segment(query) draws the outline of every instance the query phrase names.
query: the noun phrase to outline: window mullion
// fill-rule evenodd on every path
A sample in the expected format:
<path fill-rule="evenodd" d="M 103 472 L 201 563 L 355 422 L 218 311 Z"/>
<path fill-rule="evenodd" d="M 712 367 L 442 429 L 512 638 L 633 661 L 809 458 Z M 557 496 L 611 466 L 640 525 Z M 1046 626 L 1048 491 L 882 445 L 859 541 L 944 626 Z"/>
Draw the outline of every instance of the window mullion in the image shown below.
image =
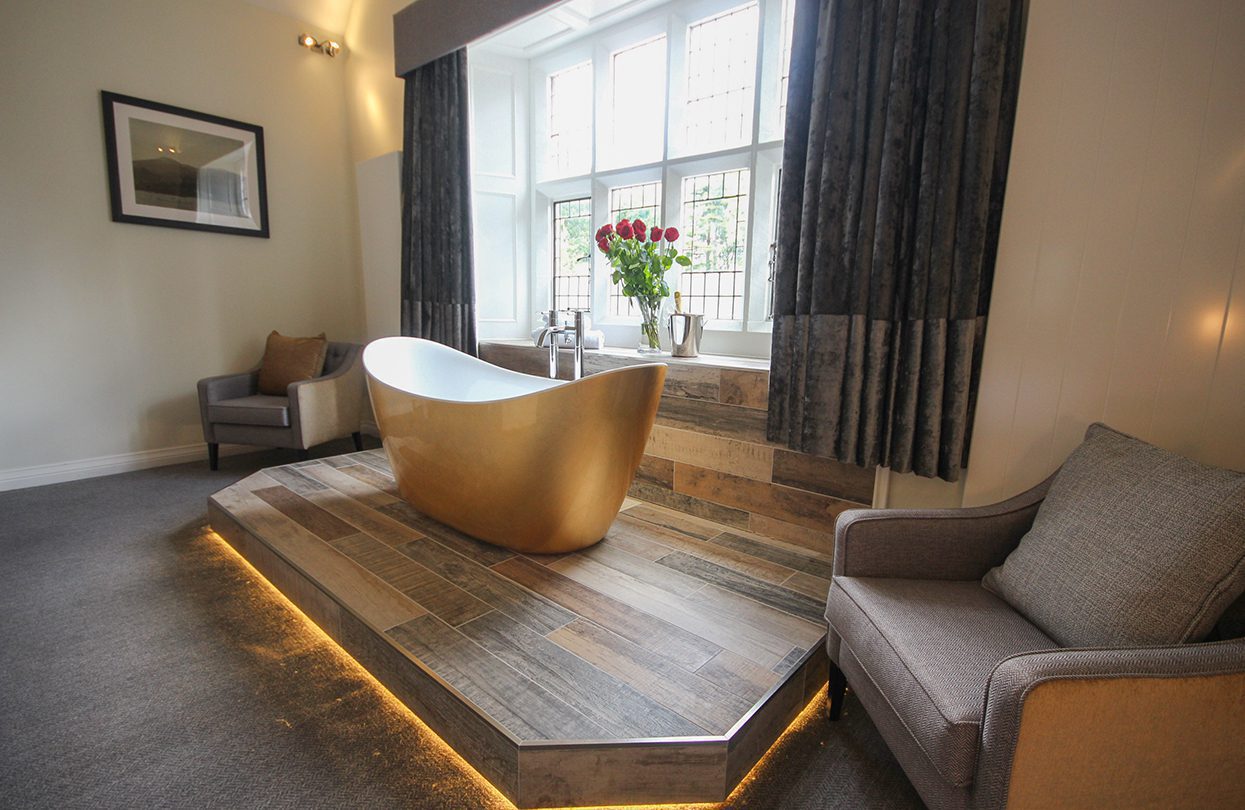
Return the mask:
<path fill-rule="evenodd" d="M 675 62 L 674 53 L 675 37 L 674 39 L 675 15 L 667 13 L 666 18 L 666 86 L 664 94 L 663 129 L 662 149 L 661 160 L 663 164 L 663 195 L 666 188 L 665 181 L 664 163 L 671 158 L 671 109 L 674 102 L 673 93 Z"/>
<path fill-rule="evenodd" d="M 745 272 L 741 319 L 744 332 L 752 317 L 752 277 L 755 269 L 753 263 L 754 252 L 760 227 L 755 216 L 757 183 L 757 146 L 759 142 L 762 122 L 761 108 L 764 95 L 762 81 L 764 62 L 764 48 L 768 5 L 775 0 L 761 0 L 762 5 L 758 11 L 758 25 L 754 66 L 754 83 L 751 146 L 749 159 L 748 238 L 745 254 Z"/>

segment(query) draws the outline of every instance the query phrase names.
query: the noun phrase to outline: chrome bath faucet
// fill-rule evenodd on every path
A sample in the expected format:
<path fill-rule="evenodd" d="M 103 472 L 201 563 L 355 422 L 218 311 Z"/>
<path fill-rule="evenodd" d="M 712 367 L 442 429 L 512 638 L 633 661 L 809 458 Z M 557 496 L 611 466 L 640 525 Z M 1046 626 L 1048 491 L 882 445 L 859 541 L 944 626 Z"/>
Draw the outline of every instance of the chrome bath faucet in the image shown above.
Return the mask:
<path fill-rule="evenodd" d="M 547 340 L 549 349 L 549 378 L 556 379 L 558 375 L 558 334 L 569 332 L 574 334 L 573 380 L 581 379 L 583 372 L 583 360 L 585 325 L 585 316 L 590 310 L 582 309 L 566 310 L 574 315 L 574 326 L 559 325 L 560 310 L 552 309 L 546 312 L 548 326 L 539 331 L 536 340 L 537 347 L 543 347 Z"/>

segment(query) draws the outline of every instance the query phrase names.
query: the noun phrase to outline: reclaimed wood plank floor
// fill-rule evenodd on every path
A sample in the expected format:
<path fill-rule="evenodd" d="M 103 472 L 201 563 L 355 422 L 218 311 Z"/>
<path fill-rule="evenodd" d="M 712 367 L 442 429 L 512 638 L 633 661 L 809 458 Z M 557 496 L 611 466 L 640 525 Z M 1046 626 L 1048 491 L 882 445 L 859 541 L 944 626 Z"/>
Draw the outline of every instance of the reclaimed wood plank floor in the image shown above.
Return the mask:
<path fill-rule="evenodd" d="M 302 576 L 359 617 L 403 658 L 415 661 L 518 746 L 663 740 L 682 746 L 695 737 L 725 743 L 733 732 L 774 724 L 761 711 L 783 695 L 810 695 L 818 684 L 787 685 L 794 678 L 825 678 L 816 661 L 827 629 L 821 616 L 831 559 L 805 548 L 630 499 L 601 543 L 579 552 L 545 557 L 520 554 L 474 540 L 423 515 L 397 497 L 384 453 L 369 451 L 266 470 L 213 496 L 213 505 L 284 558 Z M 786 718 L 796 706 L 784 705 L 773 710 Z"/>

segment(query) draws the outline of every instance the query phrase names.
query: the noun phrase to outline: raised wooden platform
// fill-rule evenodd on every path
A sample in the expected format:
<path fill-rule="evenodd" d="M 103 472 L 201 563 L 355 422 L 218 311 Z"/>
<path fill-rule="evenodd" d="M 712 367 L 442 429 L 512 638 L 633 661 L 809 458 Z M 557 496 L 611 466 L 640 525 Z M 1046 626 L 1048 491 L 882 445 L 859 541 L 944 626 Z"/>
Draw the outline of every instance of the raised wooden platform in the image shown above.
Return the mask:
<path fill-rule="evenodd" d="M 548 557 L 525 556 L 473 540 L 420 514 L 398 498 L 383 451 L 370 451 L 264 470 L 212 496 L 208 515 L 215 530 L 519 807 L 724 800 L 827 679 L 822 610 L 832 563 L 827 555 L 630 500 L 602 543 L 578 553 Z"/>

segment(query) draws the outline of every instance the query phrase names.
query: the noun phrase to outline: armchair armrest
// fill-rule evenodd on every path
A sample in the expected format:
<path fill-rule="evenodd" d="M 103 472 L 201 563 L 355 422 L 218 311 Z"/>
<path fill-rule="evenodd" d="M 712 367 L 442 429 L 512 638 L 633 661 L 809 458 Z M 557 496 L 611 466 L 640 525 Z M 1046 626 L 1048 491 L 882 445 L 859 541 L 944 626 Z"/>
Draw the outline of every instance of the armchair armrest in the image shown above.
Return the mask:
<path fill-rule="evenodd" d="M 290 405 L 290 422 L 295 435 L 301 437 L 301 447 L 306 448 L 356 432 L 360 429 L 366 387 L 361 361 L 361 351 L 356 348 L 333 372 L 317 378 L 291 383 L 286 390 Z"/>
<path fill-rule="evenodd" d="M 985 507 L 929 510 L 911 509 L 849 510 L 842 513 L 836 525 L 833 573 L 838 576 L 965 580 L 979 579 L 991 568 L 1001 563 L 1032 525 L 1034 516 L 1050 485 L 1049 478 L 1037 486 L 1008 500 Z"/>
<path fill-rule="evenodd" d="M 219 401 L 252 395 L 258 392 L 258 366 L 248 371 L 205 378 L 198 381 L 197 387 L 202 427 L 205 441 L 212 444 L 216 441 L 211 423 L 208 417 L 208 409 L 211 404 Z"/>
<path fill-rule="evenodd" d="M 1245 725 L 1245 638 L 1221 642 L 1127 649 L 1074 649 L 1020 654 L 998 664 L 987 684 L 974 807 L 1176 807 L 1245 806 L 1245 751 L 1239 736 Z"/>
<path fill-rule="evenodd" d="M 216 376 L 199 380 L 197 385 L 201 402 L 212 403 L 223 400 L 254 395 L 258 390 L 258 368 L 245 372 Z"/>

